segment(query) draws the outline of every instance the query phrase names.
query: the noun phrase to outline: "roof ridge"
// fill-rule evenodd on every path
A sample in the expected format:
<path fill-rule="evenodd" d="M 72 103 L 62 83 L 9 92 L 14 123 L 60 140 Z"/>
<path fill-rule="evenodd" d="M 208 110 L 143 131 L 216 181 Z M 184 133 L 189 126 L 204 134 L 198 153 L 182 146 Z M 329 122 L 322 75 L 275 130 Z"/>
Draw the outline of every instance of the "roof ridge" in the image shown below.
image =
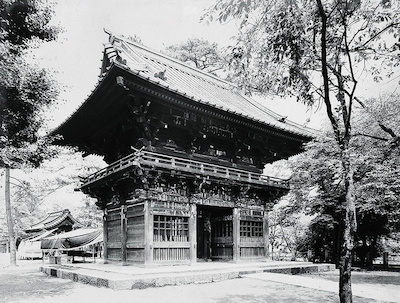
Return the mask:
<path fill-rule="evenodd" d="M 188 69 L 192 72 L 188 74 L 190 74 L 193 76 L 201 75 L 206 82 L 207 80 L 226 89 L 229 87 L 238 89 L 237 85 L 233 83 L 223 79 L 215 75 L 191 66 L 177 59 L 143 45 L 128 39 L 120 35 L 116 35 L 110 31 L 103 29 L 109 36 L 110 43 L 112 43 L 115 38 L 128 44 L 132 45 L 137 48 L 149 53 L 157 58 L 163 59 L 167 62 L 161 62 L 164 64 L 170 63 L 170 67 L 174 68 L 181 67 L 181 70 L 184 71 L 184 69 Z M 204 79 L 205 78 L 210 78 L 208 79 Z M 196 75 L 192 73 L 196 73 Z"/>

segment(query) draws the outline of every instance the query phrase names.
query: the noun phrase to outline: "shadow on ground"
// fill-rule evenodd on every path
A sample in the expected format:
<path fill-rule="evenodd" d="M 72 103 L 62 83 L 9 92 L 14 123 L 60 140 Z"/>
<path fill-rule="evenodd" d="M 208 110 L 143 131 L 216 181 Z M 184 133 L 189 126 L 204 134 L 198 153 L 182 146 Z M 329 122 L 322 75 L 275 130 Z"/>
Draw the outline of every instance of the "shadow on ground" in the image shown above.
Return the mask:
<path fill-rule="evenodd" d="M 26 300 L 31 299 L 32 302 L 43 297 L 61 295 L 70 291 L 74 286 L 74 282 L 67 280 L 57 279 L 45 276 L 36 269 L 28 272 L 23 272 L 18 268 L 16 269 L 10 269 L 5 273 L 1 273 L 0 294 L 1 292 L 0 302 L 8 302 L 18 300 Z"/>
<path fill-rule="evenodd" d="M 394 271 L 373 271 L 361 270 L 357 270 L 352 272 L 352 284 L 372 284 L 395 285 L 400 285 L 400 276 L 398 272 Z M 339 277 L 337 271 L 333 271 L 335 272 L 314 273 L 310 275 L 315 276 L 332 281 L 339 282 Z"/>

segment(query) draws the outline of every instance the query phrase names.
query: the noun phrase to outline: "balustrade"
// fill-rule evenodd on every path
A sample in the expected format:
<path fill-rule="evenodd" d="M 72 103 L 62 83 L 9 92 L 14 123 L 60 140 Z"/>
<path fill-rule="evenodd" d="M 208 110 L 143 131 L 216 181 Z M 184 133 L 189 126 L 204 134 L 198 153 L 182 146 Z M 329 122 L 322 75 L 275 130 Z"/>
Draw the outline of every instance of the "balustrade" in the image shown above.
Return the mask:
<path fill-rule="evenodd" d="M 122 172 L 132 167 L 154 167 L 187 172 L 197 175 L 210 176 L 223 179 L 228 179 L 255 184 L 273 186 L 288 189 L 290 181 L 274 177 L 262 175 L 261 173 L 254 172 L 232 167 L 198 161 L 193 159 L 180 157 L 142 150 L 140 150 L 117 161 L 89 176 L 84 179 L 82 183 L 82 188 L 118 172 Z"/>

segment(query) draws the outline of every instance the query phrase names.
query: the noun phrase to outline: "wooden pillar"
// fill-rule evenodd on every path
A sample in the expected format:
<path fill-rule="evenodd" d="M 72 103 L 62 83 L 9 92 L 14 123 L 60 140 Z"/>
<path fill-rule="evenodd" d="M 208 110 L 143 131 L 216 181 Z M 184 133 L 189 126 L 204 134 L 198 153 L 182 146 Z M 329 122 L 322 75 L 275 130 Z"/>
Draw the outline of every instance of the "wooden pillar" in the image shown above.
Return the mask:
<path fill-rule="evenodd" d="M 383 255 L 383 267 L 384 269 L 388 269 L 389 267 L 389 256 L 388 252 L 384 252 Z"/>
<path fill-rule="evenodd" d="M 153 214 L 149 199 L 148 201 L 147 199 L 144 204 L 144 221 L 145 237 L 144 241 L 145 251 L 144 253 L 145 257 L 145 264 L 148 265 L 153 263 L 153 232 L 154 234 L 153 228 L 154 230 L 153 224 L 154 226 L 153 219 Z"/>
<path fill-rule="evenodd" d="M 269 231 L 268 216 L 268 212 L 265 208 L 264 210 L 263 219 L 263 233 L 264 251 L 264 256 L 265 258 L 269 258 L 270 257 L 269 250 Z"/>
<path fill-rule="evenodd" d="M 189 227 L 189 232 L 190 252 L 190 262 L 192 263 L 196 263 L 197 261 L 197 213 L 197 209 L 196 204 L 190 204 L 190 208 Z"/>
<path fill-rule="evenodd" d="M 126 215 L 127 209 L 126 205 L 121 205 L 120 218 L 121 216 L 121 249 L 122 261 L 122 265 L 127 265 L 127 220 Z"/>
<path fill-rule="evenodd" d="M 233 261 L 236 262 L 240 260 L 240 209 L 238 208 L 234 208 L 233 211 L 233 257 Z"/>
<path fill-rule="evenodd" d="M 107 264 L 108 262 L 108 250 L 107 246 L 108 240 L 108 226 L 107 215 L 108 213 L 106 207 L 103 211 L 103 256 L 104 264 Z"/>

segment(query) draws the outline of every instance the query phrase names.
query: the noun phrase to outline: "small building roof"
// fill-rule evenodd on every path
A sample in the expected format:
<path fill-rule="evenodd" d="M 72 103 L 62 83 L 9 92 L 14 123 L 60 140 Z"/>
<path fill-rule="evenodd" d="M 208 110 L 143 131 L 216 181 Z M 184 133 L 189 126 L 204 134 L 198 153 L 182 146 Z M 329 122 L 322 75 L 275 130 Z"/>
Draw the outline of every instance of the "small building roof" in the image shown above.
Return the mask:
<path fill-rule="evenodd" d="M 48 214 L 46 218 L 38 222 L 27 229 L 25 229 L 25 233 L 32 233 L 47 230 L 61 229 L 62 230 L 70 230 L 74 227 L 82 227 L 82 224 L 75 220 L 68 209 L 54 212 Z"/>

